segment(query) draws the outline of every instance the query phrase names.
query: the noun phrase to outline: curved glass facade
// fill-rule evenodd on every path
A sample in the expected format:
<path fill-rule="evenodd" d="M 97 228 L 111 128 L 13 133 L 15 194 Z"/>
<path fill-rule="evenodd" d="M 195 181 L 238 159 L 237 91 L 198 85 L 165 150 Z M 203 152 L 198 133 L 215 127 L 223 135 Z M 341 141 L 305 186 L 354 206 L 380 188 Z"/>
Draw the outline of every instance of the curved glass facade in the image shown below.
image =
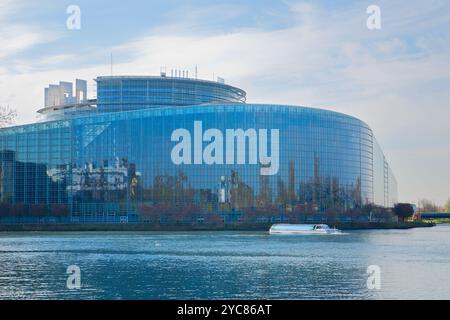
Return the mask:
<path fill-rule="evenodd" d="M 243 103 L 246 99 L 246 94 L 244 90 L 217 82 L 184 78 L 164 77 L 113 76 L 109 77 L 99 77 L 96 79 L 97 85 L 97 93 L 98 109 L 102 111 L 114 111 L 136 109 L 140 109 L 155 106 L 171 105 L 173 106 L 196 105 L 206 103 Z"/>
<path fill-rule="evenodd" d="M 292 106 L 233 103 L 196 105 L 158 106 L 136 110 L 85 115 L 68 119 L 15 127 L 0 130 L 0 204 L 4 210 L 14 211 L 16 207 L 69 213 L 72 221 L 116 221 L 116 217 L 125 216 L 150 222 L 157 218 L 160 222 L 169 217 L 179 220 L 189 220 L 194 215 L 238 215 L 243 212 L 254 215 L 256 219 L 265 212 L 294 212 L 304 210 L 321 213 L 333 208 L 346 210 L 371 203 L 391 207 L 396 201 L 396 182 L 370 128 L 360 120 L 340 113 L 311 108 Z M 107 84 L 99 86 L 99 98 L 106 97 Z"/>

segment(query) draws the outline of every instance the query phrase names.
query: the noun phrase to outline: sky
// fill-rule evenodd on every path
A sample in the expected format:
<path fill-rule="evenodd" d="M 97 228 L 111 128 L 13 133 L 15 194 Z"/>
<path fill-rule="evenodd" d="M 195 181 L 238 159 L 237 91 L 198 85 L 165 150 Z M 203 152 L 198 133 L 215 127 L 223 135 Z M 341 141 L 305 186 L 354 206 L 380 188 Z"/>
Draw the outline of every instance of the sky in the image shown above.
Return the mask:
<path fill-rule="evenodd" d="M 18 113 L 16 124 L 30 123 L 37 120 L 35 111 L 44 105 L 44 87 L 51 83 L 87 79 L 91 98 L 95 89 L 94 77 L 101 75 L 111 75 L 111 54 L 113 56 L 113 75 L 158 75 L 162 68 L 188 70 L 192 76 L 197 65 L 199 78 L 211 79 L 220 75 L 227 83 L 246 89 L 248 102 L 311 106 L 345 113 L 361 119 L 372 128 L 398 180 L 400 201 L 417 203 L 419 199 L 426 198 L 443 205 L 450 195 L 450 0 L 331 1 L 205 0 L 182 1 L 168 0 L 152 1 L 62 0 L 0 0 L 0 105 L 13 107 Z M 367 27 L 369 5 L 380 7 L 381 28 L 372 30 Z M 79 29 L 69 29 L 66 22 L 70 16 L 66 9 L 71 5 L 77 5 L 81 12 Z"/>

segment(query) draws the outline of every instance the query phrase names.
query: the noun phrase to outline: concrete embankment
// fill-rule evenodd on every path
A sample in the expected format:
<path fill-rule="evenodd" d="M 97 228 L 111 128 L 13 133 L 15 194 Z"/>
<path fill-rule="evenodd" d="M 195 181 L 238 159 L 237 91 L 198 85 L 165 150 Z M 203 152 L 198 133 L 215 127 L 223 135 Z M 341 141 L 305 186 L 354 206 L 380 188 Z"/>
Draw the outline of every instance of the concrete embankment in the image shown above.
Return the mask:
<path fill-rule="evenodd" d="M 70 231 L 158 231 L 268 231 L 272 224 L 253 224 L 231 223 L 209 225 L 207 224 L 195 224 L 191 225 L 181 224 L 173 225 L 128 223 L 129 224 L 16 224 L 18 225 L 9 224 L 0 225 L 0 232 L 39 231 L 53 231 L 57 232 Z M 330 224 L 330 226 L 343 230 L 359 230 L 382 229 L 408 229 L 422 227 L 431 227 L 435 225 L 434 223 L 416 222 L 407 222 L 405 223 L 346 223 Z"/>

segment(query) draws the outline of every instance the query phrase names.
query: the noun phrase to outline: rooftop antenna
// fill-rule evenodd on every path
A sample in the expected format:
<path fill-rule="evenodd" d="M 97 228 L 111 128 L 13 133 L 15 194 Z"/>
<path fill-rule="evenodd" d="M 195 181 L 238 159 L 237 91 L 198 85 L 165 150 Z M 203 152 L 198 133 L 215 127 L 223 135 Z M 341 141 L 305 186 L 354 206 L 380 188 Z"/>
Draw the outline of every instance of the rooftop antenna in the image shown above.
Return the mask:
<path fill-rule="evenodd" d="M 110 58 L 110 68 L 111 76 L 113 76 L 113 54 L 111 51 Z"/>

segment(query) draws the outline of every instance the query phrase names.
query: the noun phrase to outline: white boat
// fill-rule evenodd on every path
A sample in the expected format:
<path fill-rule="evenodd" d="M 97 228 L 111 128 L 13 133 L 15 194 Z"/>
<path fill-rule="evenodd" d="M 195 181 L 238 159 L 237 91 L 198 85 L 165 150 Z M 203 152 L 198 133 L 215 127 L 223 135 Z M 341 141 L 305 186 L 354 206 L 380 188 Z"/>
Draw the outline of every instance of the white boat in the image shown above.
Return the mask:
<path fill-rule="evenodd" d="M 273 224 L 269 231 L 270 234 L 306 234 L 304 235 L 313 234 L 341 234 L 342 232 L 335 228 L 331 228 L 325 224 Z"/>

